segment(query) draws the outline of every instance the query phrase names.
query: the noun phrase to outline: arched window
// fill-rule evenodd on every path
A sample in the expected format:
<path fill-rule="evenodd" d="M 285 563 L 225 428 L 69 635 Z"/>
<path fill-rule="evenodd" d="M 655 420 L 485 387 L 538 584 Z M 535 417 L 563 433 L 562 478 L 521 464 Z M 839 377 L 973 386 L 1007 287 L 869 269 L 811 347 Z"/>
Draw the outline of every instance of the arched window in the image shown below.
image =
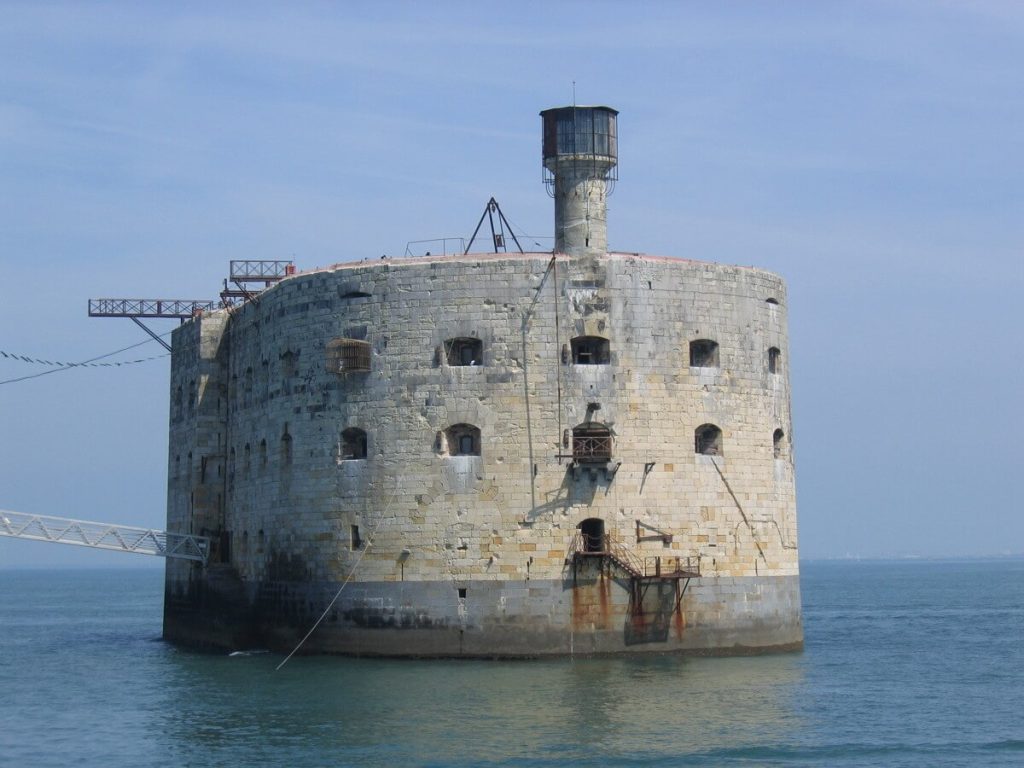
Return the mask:
<path fill-rule="evenodd" d="M 329 371 L 337 373 L 367 372 L 371 370 L 371 346 L 368 342 L 347 338 L 340 338 L 328 342 L 326 346 L 326 364 Z"/>
<path fill-rule="evenodd" d="M 695 430 L 695 451 L 698 454 L 709 455 L 722 455 L 722 434 L 720 429 L 714 424 L 703 424 Z"/>
<path fill-rule="evenodd" d="M 482 366 L 482 343 L 479 339 L 468 337 L 460 337 L 446 340 L 444 344 L 448 366 Z"/>
<path fill-rule="evenodd" d="M 779 303 L 777 299 L 773 297 L 770 297 L 765 300 L 767 304 L 775 306 L 777 306 Z"/>
<path fill-rule="evenodd" d="M 580 336 L 571 339 L 571 348 L 572 362 L 577 365 L 589 365 L 608 364 L 610 360 L 610 353 L 609 340 L 605 338 L 596 336 Z"/>
<path fill-rule="evenodd" d="M 446 446 L 442 446 L 450 456 L 464 456 L 481 455 L 481 434 L 478 428 L 469 424 L 457 424 L 448 428 L 444 433 Z"/>
<path fill-rule="evenodd" d="M 572 442 L 573 460 L 582 463 L 606 463 L 612 458 L 612 437 L 610 429 L 606 425 L 595 423 L 585 423 L 573 428 Z"/>
<path fill-rule="evenodd" d="M 781 458 L 783 455 L 785 446 L 784 439 L 785 435 L 782 429 L 776 429 L 773 434 L 773 450 L 774 458 Z"/>
<path fill-rule="evenodd" d="M 343 460 L 355 460 L 366 459 L 367 455 L 367 434 L 364 430 L 352 427 L 344 430 L 341 434 L 341 449 L 340 458 Z"/>
<path fill-rule="evenodd" d="M 772 374 L 777 374 L 781 372 L 781 352 L 779 348 L 775 347 L 771 347 L 768 351 L 768 371 Z"/>
<path fill-rule="evenodd" d="M 260 454 L 260 463 L 261 467 L 265 467 L 268 461 L 267 448 L 267 444 L 266 439 L 261 439 L 259 450 Z"/>
<path fill-rule="evenodd" d="M 713 340 L 703 339 L 691 341 L 689 346 L 690 366 L 704 368 L 715 368 L 719 367 L 719 344 Z"/>

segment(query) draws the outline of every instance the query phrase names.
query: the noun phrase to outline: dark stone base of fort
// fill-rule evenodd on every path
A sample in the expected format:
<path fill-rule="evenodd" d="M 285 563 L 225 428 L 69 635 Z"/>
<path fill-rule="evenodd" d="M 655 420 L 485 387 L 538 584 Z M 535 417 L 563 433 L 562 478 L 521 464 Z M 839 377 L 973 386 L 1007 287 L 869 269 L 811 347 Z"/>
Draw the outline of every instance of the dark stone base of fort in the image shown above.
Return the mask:
<path fill-rule="evenodd" d="M 265 649 L 289 653 L 326 610 L 325 617 L 300 652 L 374 656 L 520 658 L 547 656 L 674 652 L 701 655 L 733 655 L 800 650 L 803 646 L 799 576 L 743 578 L 696 578 L 687 583 L 657 580 L 638 586 L 598 568 L 581 569 L 561 580 L 475 581 L 460 589 L 451 582 L 351 582 L 338 594 L 340 583 L 279 582 L 243 583 L 227 567 L 212 566 L 188 583 L 171 582 L 165 594 L 164 638 L 187 647 L 215 650 Z"/>

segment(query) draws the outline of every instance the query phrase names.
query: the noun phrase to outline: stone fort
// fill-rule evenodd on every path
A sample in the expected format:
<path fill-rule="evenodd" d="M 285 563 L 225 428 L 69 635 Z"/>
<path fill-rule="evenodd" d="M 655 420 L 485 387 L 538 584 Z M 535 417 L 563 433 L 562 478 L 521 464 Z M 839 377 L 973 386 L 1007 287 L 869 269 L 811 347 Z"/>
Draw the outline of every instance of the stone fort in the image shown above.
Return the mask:
<path fill-rule="evenodd" d="M 199 314 L 175 330 L 172 343 L 168 531 L 208 535 L 215 542 L 209 564 L 167 561 L 164 633 L 169 640 L 193 646 L 292 648 L 319 621 L 302 652 L 416 656 L 530 657 L 543 655 L 652 652 L 735 653 L 798 649 L 802 644 L 785 283 L 761 269 L 607 250 L 606 199 L 616 178 L 618 112 L 606 107 L 571 107 L 543 111 L 543 165 L 555 206 L 554 252 L 474 254 L 360 261 L 290 275 L 241 305 Z"/>

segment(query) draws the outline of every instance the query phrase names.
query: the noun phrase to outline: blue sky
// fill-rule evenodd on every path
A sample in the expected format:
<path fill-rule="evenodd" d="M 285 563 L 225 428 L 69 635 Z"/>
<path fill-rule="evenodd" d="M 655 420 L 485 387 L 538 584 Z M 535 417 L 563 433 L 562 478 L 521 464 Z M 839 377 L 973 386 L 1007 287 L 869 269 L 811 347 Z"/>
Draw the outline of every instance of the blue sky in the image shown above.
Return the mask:
<path fill-rule="evenodd" d="M 294 258 L 301 268 L 404 251 L 408 240 L 469 235 L 491 194 L 518 228 L 549 248 L 554 212 L 541 184 L 539 110 L 577 100 L 620 109 L 620 180 L 609 205 L 609 243 L 614 249 L 761 266 L 782 273 L 789 285 L 794 432 L 803 557 L 1024 553 L 1022 358 L 1020 298 L 1024 292 L 1024 7 L 1011 3 L 892 2 L 580 3 L 92 4 L 4 3 L 0 51 L 0 350 L 50 360 L 84 360 L 146 339 L 130 321 L 87 319 L 88 297 L 215 297 L 230 259 Z M 164 520 L 169 366 L 166 358 L 128 367 L 80 369 L 0 386 L 0 508 L 160 527 Z M 63 564 L 148 564 L 140 558 L 0 539 L 0 567 Z M 40 372 L 41 366 L 0 359 L 0 381 Z M 160 354 L 151 342 L 112 360 Z"/>

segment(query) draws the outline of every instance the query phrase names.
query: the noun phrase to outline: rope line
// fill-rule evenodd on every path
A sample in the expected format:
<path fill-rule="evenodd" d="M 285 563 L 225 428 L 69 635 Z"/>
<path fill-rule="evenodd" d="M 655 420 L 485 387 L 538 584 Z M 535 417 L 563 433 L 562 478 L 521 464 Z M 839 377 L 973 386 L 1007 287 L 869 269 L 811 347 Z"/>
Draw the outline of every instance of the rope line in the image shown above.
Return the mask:
<path fill-rule="evenodd" d="M 339 598 L 341 594 L 352 579 L 364 556 L 373 544 L 373 538 L 396 497 L 398 493 L 397 487 L 385 506 L 367 539 L 365 547 L 361 550 L 356 560 L 342 584 L 317 620 L 295 647 L 274 670 L 279 672 L 285 665 L 299 650 L 324 620 Z"/>
<path fill-rule="evenodd" d="M 754 529 L 744 509 L 723 472 L 713 454 L 711 460 L 723 482 L 729 494 L 740 513 L 743 523 L 745 523 L 750 532 L 753 541 L 762 560 L 767 564 L 767 560 L 762 547 L 758 540 Z"/>
<path fill-rule="evenodd" d="M 149 361 L 167 356 L 166 354 L 137 360 L 95 365 L 98 361 L 152 342 L 151 337 L 145 340 L 114 351 L 97 356 L 77 363 L 55 363 L 42 360 L 0 351 L 0 355 L 8 359 L 14 359 L 18 361 L 56 366 L 48 370 L 38 373 L 0 381 L 0 385 L 18 382 L 36 378 L 58 372 L 85 367 L 117 366 L 128 365 Z M 160 336 L 170 335 L 170 331 Z"/>
<path fill-rule="evenodd" d="M 116 362 L 107 362 L 103 363 L 93 362 L 74 362 L 52 361 L 35 358 L 30 357 L 0 350 L 0 357 L 27 363 L 66 368 L 75 367 L 112 367 L 135 364 L 145 362 L 167 356 L 166 354 L 159 355 L 140 359 Z"/>

